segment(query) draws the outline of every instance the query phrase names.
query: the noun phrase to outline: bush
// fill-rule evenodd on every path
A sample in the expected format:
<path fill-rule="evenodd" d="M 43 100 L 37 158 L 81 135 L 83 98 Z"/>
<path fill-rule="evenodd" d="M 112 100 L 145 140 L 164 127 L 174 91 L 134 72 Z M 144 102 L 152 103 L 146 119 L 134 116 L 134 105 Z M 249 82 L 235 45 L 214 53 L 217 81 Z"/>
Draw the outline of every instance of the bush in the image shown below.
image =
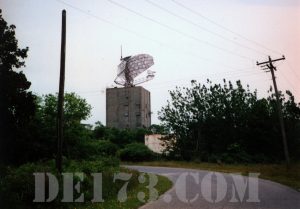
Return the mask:
<path fill-rule="evenodd" d="M 114 197 L 122 186 L 122 182 L 113 183 L 114 173 L 120 172 L 119 164 L 119 160 L 116 158 L 111 157 L 107 158 L 101 158 L 100 160 L 92 161 L 70 161 L 65 167 L 64 171 L 73 173 L 80 172 L 84 172 L 84 179 L 81 185 L 81 190 L 84 195 L 85 201 L 90 201 L 93 197 L 93 177 L 90 175 L 93 173 L 102 173 L 102 183 L 101 188 L 102 186 L 103 193 L 102 197 L 105 199 L 109 199 L 110 197 Z"/>
<path fill-rule="evenodd" d="M 115 156 L 117 151 L 118 151 L 118 146 L 115 144 L 109 141 L 103 140 L 101 140 L 97 142 L 97 149 L 99 154 L 103 156 Z"/>
<path fill-rule="evenodd" d="M 105 158 L 101 157 L 103 158 L 98 158 L 98 160 L 92 161 L 82 160 L 84 161 L 74 161 L 72 160 L 65 163 L 64 170 L 66 172 L 83 172 L 86 174 L 88 174 L 100 172 L 111 170 L 117 170 L 115 169 L 119 167 L 119 159 L 112 157 Z"/>
<path fill-rule="evenodd" d="M 120 150 L 120 159 L 124 161 L 149 161 L 154 159 L 155 157 L 155 153 L 152 152 L 148 147 L 141 143 L 132 143 L 127 145 L 126 145 L 124 149 Z"/>
<path fill-rule="evenodd" d="M 56 170 L 54 161 L 47 161 L 49 162 L 32 164 L 32 163 L 25 164 L 17 168 L 12 168 L 8 167 L 4 168 L 2 166 L 1 170 L 5 170 L 6 176 L 1 176 L 0 183 L 0 198 L 1 208 L 17 209 L 22 208 L 22 209 L 27 208 L 76 208 L 75 203 L 65 204 L 61 204 L 63 188 L 62 187 L 63 183 Z M 85 202 L 89 202 L 93 197 L 93 178 L 90 173 L 102 173 L 102 179 L 103 199 L 108 200 L 116 197 L 118 192 L 125 183 L 121 180 L 113 181 L 114 177 L 114 173 L 123 172 L 132 174 L 131 180 L 129 182 L 128 187 L 128 191 L 138 186 L 138 180 L 139 173 L 135 171 L 130 171 L 127 169 L 120 168 L 118 159 L 110 157 L 111 158 L 101 158 L 101 160 L 95 161 L 70 161 L 64 160 L 63 168 L 63 172 L 72 172 L 70 173 L 80 172 L 84 172 L 84 179 L 80 184 L 80 190 L 84 195 Z M 35 203 L 33 202 L 35 191 L 35 182 L 33 172 L 48 172 L 56 176 L 59 182 L 59 190 L 58 197 L 53 201 L 49 203 Z M 74 185 L 80 179 L 74 177 Z"/>
<path fill-rule="evenodd" d="M 101 140 L 95 140 L 89 139 L 87 140 L 82 140 L 73 147 L 70 151 L 70 155 L 68 156 L 72 158 L 72 159 L 85 160 L 96 160 L 102 157 L 104 157 L 115 156 L 118 149 L 118 146 L 109 141 Z"/>
<path fill-rule="evenodd" d="M 57 176 L 57 173 L 54 166 L 54 162 L 47 165 L 36 165 L 32 163 L 25 164 L 16 169 L 13 169 L 7 166 L 6 175 L 1 178 L 0 185 L 0 196 L 1 208 L 33 208 L 34 190 L 35 189 L 33 173 L 38 172 L 49 172 Z M 27 204 L 27 207 L 23 206 Z M 34 205 L 37 206 L 39 205 Z"/>
<path fill-rule="evenodd" d="M 132 129 L 119 129 L 111 127 L 106 127 L 99 122 L 96 122 L 96 125 L 94 129 L 92 134 L 94 138 L 100 140 L 105 140 L 103 139 L 110 141 L 115 144 L 123 148 L 125 145 L 136 142 L 143 143 L 145 134 L 150 134 L 151 132 L 150 130 L 142 128 Z"/>

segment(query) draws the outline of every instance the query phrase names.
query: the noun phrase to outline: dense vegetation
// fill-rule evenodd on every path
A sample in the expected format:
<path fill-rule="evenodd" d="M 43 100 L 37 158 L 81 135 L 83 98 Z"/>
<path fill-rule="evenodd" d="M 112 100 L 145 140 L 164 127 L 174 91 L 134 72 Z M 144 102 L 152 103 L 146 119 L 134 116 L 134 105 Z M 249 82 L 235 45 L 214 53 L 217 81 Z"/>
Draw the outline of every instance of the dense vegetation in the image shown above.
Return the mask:
<path fill-rule="evenodd" d="M 224 162 L 228 163 L 241 162 L 247 163 L 252 162 L 260 163 L 269 162 L 279 162 L 284 160 L 283 153 L 283 147 L 276 109 L 275 97 L 270 88 L 270 96 L 266 99 L 258 99 L 256 91 L 251 92 L 248 85 L 245 89 L 239 80 L 235 85 L 224 80 L 224 84 L 213 84 L 209 79 L 205 85 L 192 80 L 190 88 L 181 88 L 177 87 L 174 91 L 170 91 L 171 99 L 165 107 L 160 111 L 159 116 L 165 126 L 170 132 L 169 136 L 164 139 L 169 148 L 169 154 L 173 159 L 196 160 L 214 162 Z M 295 103 L 294 98 L 291 92 L 286 91 L 287 99 L 282 93 L 280 97 L 281 100 L 290 154 L 293 160 L 300 160 L 300 105 Z"/>
<path fill-rule="evenodd" d="M 144 137 L 145 133 L 150 133 L 150 131 L 145 129 L 127 130 L 128 129 L 121 130 L 114 128 L 108 128 L 97 122 L 94 128 L 90 125 L 82 124 L 81 121 L 87 119 L 90 114 L 91 107 L 85 100 L 74 93 L 65 93 L 64 129 L 63 156 L 69 159 L 94 159 L 95 157 L 112 156 L 116 156 L 118 150 L 122 148 L 126 145 L 135 142 L 144 143 Z M 21 144 L 17 141 L 10 141 L 10 145 L 13 148 L 18 148 L 18 153 L 12 157 L 5 155 L 3 158 L 7 164 L 18 165 L 28 162 L 33 162 L 43 160 L 49 160 L 54 158 L 56 153 L 56 127 L 57 95 L 49 94 L 41 97 L 35 96 L 35 113 L 28 122 L 27 127 L 26 139 L 22 139 L 23 143 Z M 20 129 L 14 129 L 14 133 L 19 133 Z"/>
<path fill-rule="evenodd" d="M 155 156 L 159 156 L 156 154 L 156 155 L 143 144 L 141 143 L 132 143 L 127 145 L 122 149 L 120 151 L 120 159 L 124 161 L 131 161 L 135 162 L 144 161 L 150 161 L 155 159 Z"/>

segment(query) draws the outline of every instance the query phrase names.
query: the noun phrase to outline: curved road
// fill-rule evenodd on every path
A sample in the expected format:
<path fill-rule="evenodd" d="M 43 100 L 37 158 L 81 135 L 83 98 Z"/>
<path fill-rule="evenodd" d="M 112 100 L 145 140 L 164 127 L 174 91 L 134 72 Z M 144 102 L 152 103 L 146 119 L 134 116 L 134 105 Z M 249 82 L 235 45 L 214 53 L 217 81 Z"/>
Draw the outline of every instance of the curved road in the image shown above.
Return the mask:
<path fill-rule="evenodd" d="M 141 209 L 225 209 L 300 209 L 300 192 L 280 184 L 266 180 L 258 179 L 254 177 L 243 177 L 239 175 L 227 174 L 200 170 L 177 168 L 156 167 L 146 166 L 125 166 L 129 168 L 137 170 L 141 172 L 158 174 L 166 176 L 173 182 L 173 187 L 157 200 L 149 203 L 141 207 Z"/>

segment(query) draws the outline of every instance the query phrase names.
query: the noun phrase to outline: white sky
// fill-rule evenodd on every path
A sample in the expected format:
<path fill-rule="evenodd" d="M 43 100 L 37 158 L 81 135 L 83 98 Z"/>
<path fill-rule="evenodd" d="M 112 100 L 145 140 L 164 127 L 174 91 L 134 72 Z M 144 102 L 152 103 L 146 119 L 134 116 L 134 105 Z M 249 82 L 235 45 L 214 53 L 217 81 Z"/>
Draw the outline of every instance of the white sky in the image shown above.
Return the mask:
<path fill-rule="evenodd" d="M 174 89 L 176 85 L 181 86 L 187 86 L 192 78 L 203 83 L 208 77 L 214 82 L 219 82 L 224 78 L 233 80 L 241 79 L 244 85 L 249 84 L 252 89 L 257 89 L 260 97 L 264 96 L 272 83 L 270 74 L 262 72 L 256 65 L 256 61 L 265 61 L 268 55 L 275 59 L 285 55 L 286 60 L 277 63 L 278 69 L 277 74 L 279 90 L 290 89 L 296 97 L 296 101 L 300 102 L 300 71 L 298 62 L 300 57 L 300 0 L 198 0 L 174 0 L 204 16 L 202 17 L 178 5 L 172 0 L 84 0 L 0 0 L 3 15 L 8 24 L 16 24 L 16 34 L 20 47 L 29 47 L 29 54 L 24 72 L 32 83 L 31 90 L 39 95 L 58 92 L 61 22 L 61 9 L 67 9 L 67 44 L 66 67 L 66 82 L 65 87 L 67 92 L 74 91 L 86 100 L 93 107 L 92 116 L 87 122 L 92 124 L 98 120 L 105 124 L 105 88 L 113 86 L 120 57 L 120 45 L 123 45 L 123 56 L 135 55 L 141 53 L 153 55 L 155 64 L 149 69 L 156 71 L 156 77 L 151 81 L 141 85 L 151 91 L 152 109 L 152 123 L 159 123 L 157 112 L 163 106 L 167 104 L 168 90 Z M 111 1 L 129 8 L 125 9 L 114 4 Z M 166 11 L 172 12 L 176 17 Z M 260 43 L 264 48 L 255 43 Z M 159 6 L 154 6 L 151 2 Z"/>

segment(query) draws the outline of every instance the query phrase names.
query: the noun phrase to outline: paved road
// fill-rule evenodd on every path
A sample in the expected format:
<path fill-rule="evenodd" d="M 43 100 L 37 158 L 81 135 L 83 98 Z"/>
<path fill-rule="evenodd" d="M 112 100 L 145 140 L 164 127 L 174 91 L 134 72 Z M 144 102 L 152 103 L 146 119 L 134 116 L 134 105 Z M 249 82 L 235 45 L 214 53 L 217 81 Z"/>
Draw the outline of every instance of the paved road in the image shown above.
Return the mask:
<path fill-rule="evenodd" d="M 160 197 L 157 201 L 151 202 L 141 207 L 141 209 L 225 209 L 300 209 L 300 193 L 290 188 L 277 183 L 252 177 L 242 177 L 238 175 L 234 175 L 219 173 L 214 173 L 207 171 L 189 169 L 160 167 L 140 166 L 125 166 L 142 172 L 158 174 L 167 176 L 172 181 L 174 185 L 170 190 Z"/>

